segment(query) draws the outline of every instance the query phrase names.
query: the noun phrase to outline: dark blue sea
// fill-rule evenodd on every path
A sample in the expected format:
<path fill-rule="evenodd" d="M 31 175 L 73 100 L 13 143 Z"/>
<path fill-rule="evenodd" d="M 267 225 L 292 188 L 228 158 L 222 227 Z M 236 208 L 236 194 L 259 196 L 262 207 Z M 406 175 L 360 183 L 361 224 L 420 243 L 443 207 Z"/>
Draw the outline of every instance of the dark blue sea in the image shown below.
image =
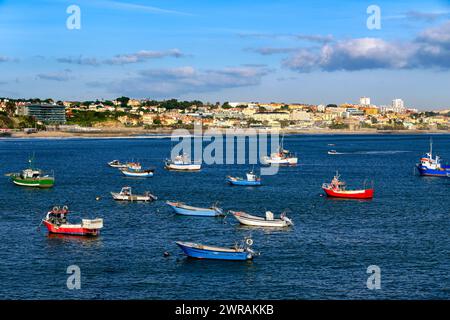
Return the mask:
<path fill-rule="evenodd" d="M 197 173 L 170 172 L 163 169 L 163 160 L 169 156 L 173 143 L 167 138 L 123 139 L 0 139 L 0 298 L 5 299 L 450 299 L 450 218 L 450 179 L 420 177 L 414 171 L 414 165 L 429 148 L 429 135 L 356 135 L 338 136 L 294 135 L 285 137 L 283 146 L 299 155 L 299 165 L 295 167 L 282 167 L 277 175 L 263 177 L 263 187 L 230 187 L 224 182 L 227 175 L 243 175 L 252 165 L 208 165 Z M 165 200 L 176 200 L 199 206 L 208 206 L 218 200 L 225 210 L 235 209 L 262 216 L 267 209 L 279 214 L 286 209 L 295 226 L 286 230 L 262 230 L 239 226 L 232 216 L 225 218 L 201 218 L 177 216 L 165 204 Z M 229 246 L 249 235 L 253 237 L 255 249 L 262 253 L 251 262 L 237 262 L 193 260 L 183 256 L 174 241 L 190 241 Z M 38 227 L 47 210 L 56 204 L 68 204 L 72 212 L 69 218 L 76 223 L 82 218 L 104 217 L 104 228 L 98 238 L 48 236 L 45 227 Z M 361 187 L 365 179 L 374 180 L 375 198 L 371 201 L 333 200 L 322 196 L 321 184 L 331 180 L 337 169 L 351 187 Z M 28 159 L 33 153 L 36 166 L 44 170 L 55 170 L 56 186 L 48 190 L 27 189 L 13 185 L 4 174 L 18 171 L 26 167 Z M 156 166 L 155 177 L 146 179 L 127 178 L 105 164 L 113 159 L 141 161 L 145 166 Z M 116 203 L 108 193 L 127 185 L 132 186 L 136 192 L 150 191 L 160 198 L 152 203 Z M 434 151 L 450 162 L 450 135 L 433 135 Z M 81 290 L 69 290 L 66 285 L 69 265 L 78 265 L 81 271 Z M 377 265 L 381 270 L 381 290 L 369 290 L 366 285 L 369 265 Z M 336 149 L 342 155 L 327 155 L 328 149 Z"/>

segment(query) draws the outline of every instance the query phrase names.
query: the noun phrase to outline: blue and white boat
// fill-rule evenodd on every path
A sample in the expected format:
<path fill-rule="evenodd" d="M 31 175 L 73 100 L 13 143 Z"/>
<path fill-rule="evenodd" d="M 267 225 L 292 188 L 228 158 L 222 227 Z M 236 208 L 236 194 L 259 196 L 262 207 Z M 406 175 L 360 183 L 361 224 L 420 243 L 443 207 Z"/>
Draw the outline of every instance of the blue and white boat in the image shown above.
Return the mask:
<path fill-rule="evenodd" d="M 206 259 L 227 260 L 240 261 L 251 260 L 255 256 L 260 254 L 251 249 L 253 242 L 251 238 L 246 238 L 241 245 L 236 245 L 230 248 L 205 245 L 197 243 L 185 242 L 175 242 L 183 251 L 188 257 L 200 259 Z"/>
<path fill-rule="evenodd" d="M 262 185 L 261 178 L 256 175 L 253 171 L 252 171 L 248 173 L 247 172 L 245 180 L 244 178 L 228 176 L 226 180 L 226 181 L 232 185 L 245 186 L 258 186 Z"/>
<path fill-rule="evenodd" d="M 427 176 L 448 177 L 450 173 L 450 165 L 443 165 L 439 156 L 435 155 L 433 159 L 432 147 L 433 147 L 431 139 L 430 142 L 430 151 L 425 156 L 420 159 L 420 163 L 416 164 L 419 172 L 421 176 Z"/>
<path fill-rule="evenodd" d="M 139 170 L 127 168 L 123 169 L 121 169 L 121 171 L 125 176 L 132 177 L 152 177 L 154 174 L 154 169 L 149 169 L 145 170 L 139 169 Z"/>
<path fill-rule="evenodd" d="M 222 209 L 214 205 L 209 208 L 203 208 L 190 206 L 185 204 L 181 202 L 175 202 L 167 201 L 166 204 L 170 206 L 174 211 L 175 213 L 180 215 L 195 216 L 212 217 L 219 216 L 223 216 L 224 214 Z"/>

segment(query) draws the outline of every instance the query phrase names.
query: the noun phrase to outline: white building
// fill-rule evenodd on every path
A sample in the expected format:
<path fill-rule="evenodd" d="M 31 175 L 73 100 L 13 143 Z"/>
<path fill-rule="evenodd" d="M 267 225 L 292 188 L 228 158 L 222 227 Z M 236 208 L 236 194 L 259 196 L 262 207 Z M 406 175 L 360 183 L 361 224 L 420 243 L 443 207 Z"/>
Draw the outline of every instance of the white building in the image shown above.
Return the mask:
<path fill-rule="evenodd" d="M 406 109 L 404 105 L 404 101 L 401 99 L 395 99 L 393 100 L 392 101 L 392 108 L 394 112 L 399 113 L 403 113 L 407 110 Z"/>
<path fill-rule="evenodd" d="M 360 103 L 358 103 L 362 106 L 367 106 L 371 105 L 371 101 L 369 97 L 361 97 L 360 99 Z"/>

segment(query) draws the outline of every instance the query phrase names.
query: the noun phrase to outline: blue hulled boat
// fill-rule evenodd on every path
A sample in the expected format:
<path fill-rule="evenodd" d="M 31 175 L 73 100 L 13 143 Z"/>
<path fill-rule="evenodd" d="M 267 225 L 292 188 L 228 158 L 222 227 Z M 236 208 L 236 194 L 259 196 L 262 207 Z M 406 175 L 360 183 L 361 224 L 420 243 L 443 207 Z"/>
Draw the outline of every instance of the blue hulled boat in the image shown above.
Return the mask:
<path fill-rule="evenodd" d="M 183 251 L 186 255 L 192 258 L 203 259 L 229 260 L 238 261 L 250 260 L 255 256 L 260 254 L 254 251 L 250 248 L 253 242 L 250 238 L 246 238 L 241 246 L 237 246 L 230 248 L 212 246 L 195 243 L 187 242 L 175 242 Z"/>
<path fill-rule="evenodd" d="M 180 202 L 173 202 L 167 201 L 166 204 L 170 206 L 175 212 L 176 213 L 181 215 L 196 216 L 206 216 L 210 217 L 219 216 L 223 216 L 223 210 L 214 205 L 212 207 L 208 208 L 202 208 L 185 205 L 184 203 Z"/>
<path fill-rule="evenodd" d="M 424 176 L 428 176 L 447 177 L 450 175 L 450 165 L 445 165 L 441 164 L 441 158 L 436 155 L 433 159 L 432 148 L 432 141 L 430 141 L 430 151 L 425 156 L 420 159 L 420 163 L 416 165 L 420 175 Z"/>
<path fill-rule="evenodd" d="M 246 179 L 238 177 L 234 177 L 230 176 L 227 177 L 226 181 L 232 185 L 247 186 L 258 186 L 262 185 L 261 178 L 256 175 L 253 171 L 250 172 L 246 174 Z"/>

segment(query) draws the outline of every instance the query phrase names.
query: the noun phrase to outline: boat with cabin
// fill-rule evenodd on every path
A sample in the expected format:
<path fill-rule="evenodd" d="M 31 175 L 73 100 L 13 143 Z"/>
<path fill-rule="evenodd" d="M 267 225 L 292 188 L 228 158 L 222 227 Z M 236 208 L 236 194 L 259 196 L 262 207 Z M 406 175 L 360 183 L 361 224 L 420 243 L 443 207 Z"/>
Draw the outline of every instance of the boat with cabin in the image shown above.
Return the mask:
<path fill-rule="evenodd" d="M 262 164 L 267 165 L 296 165 L 298 162 L 298 157 L 293 153 L 292 153 L 288 150 L 284 149 L 283 144 L 284 146 L 284 135 L 281 140 L 281 144 L 278 148 L 276 152 L 272 152 L 270 156 L 264 156 L 261 161 Z"/>
<path fill-rule="evenodd" d="M 356 190 L 348 190 L 345 181 L 340 180 L 340 176 L 337 171 L 336 174 L 330 183 L 323 183 L 322 188 L 328 197 L 340 198 L 355 199 L 369 199 L 373 198 L 374 192 L 374 188 L 367 188 Z"/>
<path fill-rule="evenodd" d="M 253 244 L 253 240 L 249 238 L 246 238 L 239 244 L 236 243 L 233 247 L 222 247 L 199 244 L 200 243 L 185 242 L 177 241 L 176 243 L 188 257 L 199 259 L 210 259 L 221 260 L 240 261 L 251 260 L 255 256 L 259 255 L 259 253 L 250 248 Z"/>
<path fill-rule="evenodd" d="M 157 200 L 157 197 L 153 195 L 149 192 L 147 191 L 142 195 L 137 195 L 132 193 L 132 188 L 127 186 L 123 187 L 119 193 L 111 192 L 111 194 L 114 200 L 123 201 L 145 201 L 145 202 L 149 201 L 153 201 Z"/>
<path fill-rule="evenodd" d="M 247 173 L 246 174 L 246 178 L 227 176 L 226 180 L 229 184 L 233 185 L 242 186 L 260 186 L 262 183 L 261 178 L 258 176 L 252 171 L 251 171 Z"/>
<path fill-rule="evenodd" d="M 421 176 L 448 177 L 450 173 L 450 165 L 446 164 L 445 165 L 441 163 L 441 158 L 437 155 L 433 156 L 433 143 L 430 138 L 430 151 L 424 156 L 420 160 L 420 162 L 416 166 Z"/>
<path fill-rule="evenodd" d="M 42 222 L 47 228 L 49 233 L 54 234 L 72 235 L 83 236 L 98 236 L 100 233 L 100 231 L 103 227 L 103 219 L 99 218 L 93 219 L 82 219 L 80 224 L 73 224 L 67 221 L 67 217 L 69 210 L 67 206 L 61 207 L 55 206 L 52 210 L 48 212 Z"/>
<path fill-rule="evenodd" d="M 128 177 L 152 177 L 154 174 L 155 169 L 142 169 L 139 164 L 139 168 L 137 167 L 133 168 L 133 167 L 128 166 L 125 168 L 120 169 L 121 173 Z"/>
<path fill-rule="evenodd" d="M 265 217 L 261 217 L 248 214 L 249 213 L 234 211 L 229 211 L 242 225 L 258 227 L 272 227 L 279 228 L 293 226 L 294 224 L 291 219 L 288 218 L 285 213 L 281 213 L 279 218 L 274 218 L 274 214 L 270 211 L 266 211 Z"/>
<path fill-rule="evenodd" d="M 176 202 L 166 201 L 166 204 L 170 206 L 176 214 L 183 215 L 192 216 L 215 217 L 219 216 L 223 216 L 224 214 L 222 209 L 215 205 L 213 205 L 209 208 L 205 208 L 190 206 L 185 204 L 181 202 Z"/>
<path fill-rule="evenodd" d="M 33 167 L 33 160 L 29 158 L 29 168 L 25 169 L 18 173 L 9 174 L 11 180 L 15 185 L 28 187 L 45 188 L 50 188 L 54 186 L 55 180 L 54 175 L 45 173 L 41 170 Z"/>
<path fill-rule="evenodd" d="M 123 163 L 118 160 L 113 160 L 109 162 L 108 161 L 108 165 L 111 167 L 116 168 L 125 168 L 127 167 L 127 163 Z"/>
<path fill-rule="evenodd" d="M 179 155 L 177 156 L 173 159 L 167 159 L 165 162 L 165 167 L 167 170 L 180 171 L 197 171 L 201 170 L 201 164 L 191 160 L 187 154 L 182 154 L 184 155 Z"/>

